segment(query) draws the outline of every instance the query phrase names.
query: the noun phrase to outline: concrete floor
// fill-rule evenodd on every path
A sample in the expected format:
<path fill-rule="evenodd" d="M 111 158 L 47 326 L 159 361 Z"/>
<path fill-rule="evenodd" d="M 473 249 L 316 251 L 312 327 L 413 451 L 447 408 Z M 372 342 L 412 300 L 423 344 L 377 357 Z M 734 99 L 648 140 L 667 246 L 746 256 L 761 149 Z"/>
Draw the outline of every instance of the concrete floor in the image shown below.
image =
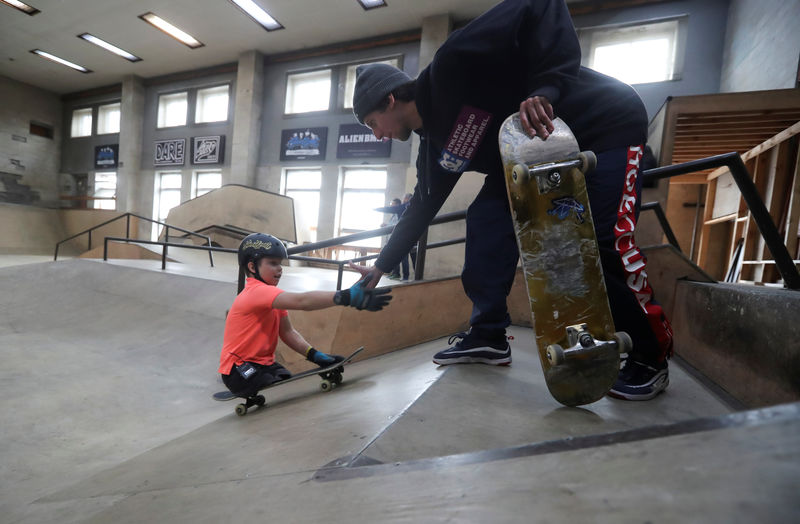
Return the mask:
<path fill-rule="evenodd" d="M 529 328 L 511 328 L 513 363 L 509 368 L 472 365 L 436 367 L 429 357 L 447 344 L 447 337 L 347 366 L 343 385 L 330 393 L 320 393 L 317 379 L 305 379 L 268 391 L 268 407 L 238 418 L 233 412 L 235 402 L 217 403 L 209 395 L 223 387 L 215 372 L 226 311 L 236 291 L 230 272 L 181 267 L 163 272 L 148 261 L 103 263 L 80 260 L 39 263 L 29 260 L 0 264 L 0 349 L 4 358 L 0 379 L 0 523 L 84 522 L 318 522 L 799 522 L 800 444 L 800 404 L 739 413 L 714 390 L 673 361 L 668 392 L 650 402 L 636 403 L 607 399 L 579 408 L 563 408 L 548 395 Z M 325 287 L 331 278 L 303 268 L 290 268 L 298 287 Z"/>

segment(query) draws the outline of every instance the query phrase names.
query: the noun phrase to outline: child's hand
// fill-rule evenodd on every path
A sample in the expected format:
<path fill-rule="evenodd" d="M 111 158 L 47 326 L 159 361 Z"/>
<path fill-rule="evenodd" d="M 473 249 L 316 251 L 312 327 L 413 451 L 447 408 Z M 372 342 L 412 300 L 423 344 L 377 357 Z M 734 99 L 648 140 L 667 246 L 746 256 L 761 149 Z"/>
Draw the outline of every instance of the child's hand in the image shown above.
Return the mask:
<path fill-rule="evenodd" d="M 344 357 L 337 355 L 328 355 L 319 351 L 312 347 L 307 350 L 306 356 L 307 360 L 322 367 L 327 367 L 337 363 L 343 361 Z"/>

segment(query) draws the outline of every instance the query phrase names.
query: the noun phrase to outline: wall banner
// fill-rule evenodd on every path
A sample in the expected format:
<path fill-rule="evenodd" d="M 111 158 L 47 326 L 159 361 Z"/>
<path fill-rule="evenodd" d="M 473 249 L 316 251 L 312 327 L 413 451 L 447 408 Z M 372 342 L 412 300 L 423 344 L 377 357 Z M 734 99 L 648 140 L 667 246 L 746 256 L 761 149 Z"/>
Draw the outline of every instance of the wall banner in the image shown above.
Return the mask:
<path fill-rule="evenodd" d="M 173 166 L 184 165 L 185 161 L 185 152 L 186 138 L 175 139 L 159 140 L 155 141 L 154 166 Z"/>
<path fill-rule="evenodd" d="M 337 158 L 343 159 L 350 158 L 377 157 L 390 157 L 392 140 L 381 140 L 377 139 L 368 127 L 357 124 L 341 124 L 339 130 L 337 144 Z"/>
<path fill-rule="evenodd" d="M 94 165 L 95 169 L 103 169 L 118 168 L 118 152 L 119 144 L 108 144 L 108 145 L 95 146 Z"/>
<path fill-rule="evenodd" d="M 203 136 L 199 137 L 192 137 L 192 164 L 218 164 L 223 162 L 224 150 L 224 136 Z"/>
<path fill-rule="evenodd" d="M 326 155 L 327 135 L 328 127 L 319 127 L 317 128 L 306 128 L 282 130 L 281 139 L 281 150 L 280 161 L 293 160 L 324 160 Z"/>

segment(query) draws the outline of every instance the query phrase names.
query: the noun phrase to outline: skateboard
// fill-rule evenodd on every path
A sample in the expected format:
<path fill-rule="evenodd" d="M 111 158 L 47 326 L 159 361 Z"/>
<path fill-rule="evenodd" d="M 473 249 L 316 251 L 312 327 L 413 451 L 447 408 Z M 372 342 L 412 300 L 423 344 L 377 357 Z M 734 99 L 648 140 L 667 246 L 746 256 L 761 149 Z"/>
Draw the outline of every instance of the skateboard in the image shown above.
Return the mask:
<path fill-rule="evenodd" d="M 547 387 L 557 401 L 570 407 L 596 402 L 611 389 L 619 373 L 619 354 L 629 350 L 633 343 L 625 332 L 615 332 L 605 286 L 584 176 L 596 166 L 596 157 L 591 151 L 580 152 L 577 141 L 568 126 L 558 118 L 553 121 L 555 129 L 546 140 L 526 135 L 516 113 L 506 119 L 499 132 L 499 143 L 510 206 L 529 298 L 536 341 Z"/>
<path fill-rule="evenodd" d="M 323 368 L 318 368 L 306 371 L 293 375 L 286 379 L 275 382 L 261 389 L 262 391 L 313 375 L 319 375 L 322 379 L 320 386 L 323 391 L 328 391 L 342 383 L 343 366 L 348 363 L 362 351 L 364 347 L 360 347 L 342 361 L 330 366 Z M 260 407 L 266 405 L 266 400 L 263 394 L 258 393 L 248 397 L 236 395 L 227 390 L 212 394 L 213 399 L 219 401 L 228 401 L 237 398 L 245 398 L 245 403 L 238 404 L 235 408 L 236 415 L 244 416 L 250 407 L 255 406 Z"/>

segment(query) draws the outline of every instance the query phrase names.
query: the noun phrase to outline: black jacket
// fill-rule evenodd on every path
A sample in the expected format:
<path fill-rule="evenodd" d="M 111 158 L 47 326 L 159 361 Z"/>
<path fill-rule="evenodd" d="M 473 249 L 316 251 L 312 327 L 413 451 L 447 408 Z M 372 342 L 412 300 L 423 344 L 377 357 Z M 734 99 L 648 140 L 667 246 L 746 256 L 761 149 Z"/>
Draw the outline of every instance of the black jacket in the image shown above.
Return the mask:
<path fill-rule="evenodd" d="M 580 47 L 565 2 L 561 0 L 505 0 L 461 29 L 452 33 L 417 79 L 415 102 L 423 123 L 417 160 L 418 182 L 409 205 L 376 262 L 378 268 L 387 273 L 407 253 L 439 210 L 464 171 L 477 171 L 492 176 L 504 176 L 497 139 L 500 126 L 507 116 L 519 110 L 520 103 L 529 96 L 546 96 L 553 106 L 555 114 L 570 126 L 581 148 L 597 152 L 646 142 L 647 116 L 641 100 L 631 87 L 617 80 L 580 66 Z"/>

